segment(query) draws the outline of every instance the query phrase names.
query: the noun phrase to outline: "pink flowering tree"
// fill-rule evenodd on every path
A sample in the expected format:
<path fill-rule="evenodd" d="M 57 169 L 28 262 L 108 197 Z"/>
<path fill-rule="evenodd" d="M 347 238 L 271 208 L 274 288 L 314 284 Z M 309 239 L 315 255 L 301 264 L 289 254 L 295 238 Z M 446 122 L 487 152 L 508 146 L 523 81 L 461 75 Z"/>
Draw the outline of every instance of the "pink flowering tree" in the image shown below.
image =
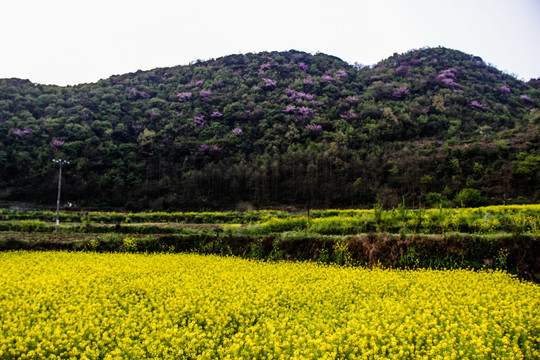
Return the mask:
<path fill-rule="evenodd" d="M 349 110 L 339 116 L 342 118 L 348 120 L 354 119 L 358 118 L 358 115 L 351 110 Z"/>
<path fill-rule="evenodd" d="M 395 70 L 396 74 L 402 76 L 406 74 L 407 74 L 410 69 L 410 65 L 403 64 L 403 65 L 398 66 Z"/>
<path fill-rule="evenodd" d="M 338 70 L 335 74 L 336 77 L 339 78 L 346 77 L 347 75 L 346 71 L 342 70 Z"/>
<path fill-rule="evenodd" d="M 214 151 L 219 151 L 223 149 L 215 145 L 210 146 L 206 144 L 201 144 L 198 149 L 199 152 Z"/>
<path fill-rule="evenodd" d="M 397 90 L 393 92 L 393 97 L 397 99 L 403 99 L 409 93 L 409 89 L 405 86 L 400 86 Z"/>
<path fill-rule="evenodd" d="M 51 148 L 53 151 L 57 151 L 59 148 L 63 146 L 65 142 L 56 138 L 52 138 L 54 139 L 51 142 Z"/>
<path fill-rule="evenodd" d="M 271 64 L 269 63 L 264 63 L 260 65 L 260 70 L 264 72 L 265 71 L 271 68 Z"/>
<path fill-rule="evenodd" d="M 471 103 L 471 108 L 475 110 L 479 110 L 483 111 L 487 109 L 488 107 L 482 104 L 476 100 L 473 100 Z"/>
<path fill-rule="evenodd" d="M 208 150 L 209 148 L 209 146 L 205 144 L 201 144 L 198 149 L 199 152 L 204 152 Z"/>
<path fill-rule="evenodd" d="M 222 117 L 223 115 L 222 113 L 215 111 L 210 115 L 213 119 L 214 118 Z"/>
<path fill-rule="evenodd" d="M 315 115 L 316 111 L 307 107 L 304 106 L 297 109 L 298 115 L 298 119 L 301 120 L 313 117 Z"/>
<path fill-rule="evenodd" d="M 207 100 L 211 98 L 212 94 L 211 90 L 202 90 L 200 91 L 200 95 L 202 99 L 203 100 Z"/>
<path fill-rule="evenodd" d="M 199 127 L 204 127 L 205 124 L 204 115 L 200 115 L 202 116 L 195 116 L 194 118 L 194 122 L 195 124 L 201 126 Z"/>
<path fill-rule="evenodd" d="M 192 93 L 190 92 L 178 92 L 177 95 L 178 101 L 183 102 L 185 102 L 192 98 Z"/>
<path fill-rule="evenodd" d="M 303 80 L 303 84 L 306 86 L 310 86 L 314 85 L 314 82 L 312 78 L 310 77 L 308 77 Z"/>
<path fill-rule="evenodd" d="M 305 127 L 306 130 L 314 132 L 318 132 L 322 130 L 322 126 L 317 124 L 307 124 Z"/>
<path fill-rule="evenodd" d="M 297 91 L 293 89 L 288 88 L 285 90 L 285 94 L 290 97 L 288 98 L 294 99 L 296 97 L 297 93 Z"/>
<path fill-rule="evenodd" d="M 268 78 L 263 78 L 264 83 L 265 81 L 265 86 L 268 87 L 275 87 L 277 85 L 276 81 L 273 80 Z"/>
<path fill-rule="evenodd" d="M 509 87 L 505 85 L 502 85 L 500 88 L 500 90 L 504 93 L 510 93 L 511 91 Z"/>
<path fill-rule="evenodd" d="M 313 96 L 312 94 L 303 92 L 298 92 L 296 95 L 296 97 L 297 101 L 301 101 L 303 100 L 308 101 L 312 101 L 314 97 Z"/>
<path fill-rule="evenodd" d="M 233 135 L 238 136 L 242 135 L 243 131 L 241 128 L 236 128 L 232 130 Z"/>
<path fill-rule="evenodd" d="M 334 81 L 335 79 L 331 76 L 329 75 L 325 75 L 321 77 L 321 79 L 323 82 L 330 83 Z"/>
<path fill-rule="evenodd" d="M 23 137 L 27 135 L 31 134 L 35 131 L 34 130 L 27 127 L 25 127 L 25 128 L 21 130 L 17 129 L 13 130 L 13 134 L 17 136 L 22 138 Z"/>
<path fill-rule="evenodd" d="M 439 81 L 444 84 L 452 87 L 457 85 L 456 81 L 455 83 L 457 70 L 453 68 L 445 70 L 435 78 L 437 79 L 435 80 Z"/>
<path fill-rule="evenodd" d="M 290 114 L 290 113 L 294 113 L 296 109 L 297 108 L 293 105 L 289 105 L 285 108 L 284 112 Z"/>
<path fill-rule="evenodd" d="M 353 104 L 358 102 L 360 100 L 356 97 L 354 96 L 350 96 L 346 99 L 349 103 Z"/>
<path fill-rule="evenodd" d="M 300 62 L 299 65 L 300 69 L 305 72 L 307 71 L 308 67 L 304 62 Z"/>

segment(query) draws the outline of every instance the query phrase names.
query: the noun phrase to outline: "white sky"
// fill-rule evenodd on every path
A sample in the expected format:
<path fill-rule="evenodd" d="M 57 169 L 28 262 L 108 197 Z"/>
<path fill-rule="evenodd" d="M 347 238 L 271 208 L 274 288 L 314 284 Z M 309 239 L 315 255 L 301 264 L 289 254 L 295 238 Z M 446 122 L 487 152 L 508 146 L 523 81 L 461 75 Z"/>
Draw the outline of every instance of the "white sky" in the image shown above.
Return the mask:
<path fill-rule="evenodd" d="M 499 69 L 525 80 L 540 77 L 540 0 L 250 0 L 3 0 L 0 5 L 0 78 L 18 77 L 42 84 L 70 85 L 91 82 L 117 74 L 186 64 L 197 59 L 203 60 L 241 53 L 293 49 L 312 53 L 321 52 L 338 57 L 350 63 L 373 64 L 394 54 L 426 46 L 443 46 L 479 56 Z"/>

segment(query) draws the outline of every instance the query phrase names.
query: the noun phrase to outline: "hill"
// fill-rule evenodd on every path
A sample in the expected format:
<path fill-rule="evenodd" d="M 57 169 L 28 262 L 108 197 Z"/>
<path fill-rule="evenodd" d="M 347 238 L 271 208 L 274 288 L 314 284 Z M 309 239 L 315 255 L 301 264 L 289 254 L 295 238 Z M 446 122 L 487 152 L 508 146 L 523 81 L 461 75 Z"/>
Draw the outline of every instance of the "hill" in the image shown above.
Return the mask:
<path fill-rule="evenodd" d="M 186 65 L 114 76 L 96 83 L 67 87 L 41 85 L 18 79 L 0 79 L 0 200 L 55 204 L 57 169 L 52 158 L 67 158 L 71 163 L 65 170 L 63 198 L 80 206 L 123 207 L 130 209 L 206 209 L 231 208 L 246 202 L 258 207 L 289 205 L 315 207 L 372 206 L 376 201 L 392 207 L 404 201 L 409 207 L 442 202 L 470 205 L 540 200 L 539 80 L 523 82 L 490 66 L 478 57 L 447 48 L 428 48 L 397 54 L 371 67 L 353 66 L 333 56 L 295 51 L 234 55 Z"/>

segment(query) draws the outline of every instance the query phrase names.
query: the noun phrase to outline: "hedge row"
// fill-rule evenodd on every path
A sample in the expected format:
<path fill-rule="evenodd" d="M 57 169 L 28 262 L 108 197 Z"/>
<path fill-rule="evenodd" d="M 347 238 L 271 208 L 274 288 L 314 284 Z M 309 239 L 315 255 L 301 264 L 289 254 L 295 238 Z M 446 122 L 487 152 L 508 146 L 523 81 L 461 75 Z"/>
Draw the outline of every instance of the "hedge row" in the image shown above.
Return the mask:
<path fill-rule="evenodd" d="M 205 254 L 216 254 L 237 256 L 263 260 L 283 260 L 306 261 L 353 266 L 379 266 L 397 268 L 466 268 L 479 269 L 484 267 L 506 269 L 510 272 L 530 281 L 538 281 L 540 273 L 540 236 L 529 234 L 486 236 L 456 233 L 441 235 L 396 235 L 384 233 L 348 236 L 271 235 L 262 237 L 250 236 L 221 236 L 217 234 L 154 234 L 150 236 L 139 235 L 105 234 L 48 234 L 26 233 L 1 233 L 0 238 L 0 250 L 58 250 L 112 252 L 118 251 L 131 252 L 193 252 Z"/>

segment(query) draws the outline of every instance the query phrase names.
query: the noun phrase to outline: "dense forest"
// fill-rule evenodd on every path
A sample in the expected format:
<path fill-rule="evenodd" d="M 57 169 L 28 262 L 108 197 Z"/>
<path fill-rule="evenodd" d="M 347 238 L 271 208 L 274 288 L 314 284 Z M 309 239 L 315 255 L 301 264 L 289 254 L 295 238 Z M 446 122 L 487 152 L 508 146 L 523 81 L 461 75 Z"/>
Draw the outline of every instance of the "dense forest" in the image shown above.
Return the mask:
<path fill-rule="evenodd" d="M 175 67 L 118 75 L 93 83 L 66 87 L 42 85 L 19 79 L 0 79 L 0 202 L 16 201 L 55 206 L 58 166 L 51 160 L 61 158 L 71 162 L 64 167 L 62 200 L 83 207 L 178 210 L 289 206 L 304 207 L 364 207 L 379 203 L 389 208 L 405 202 L 407 206 L 474 205 L 540 201 L 540 144 L 538 130 L 540 123 L 540 80 L 521 81 L 484 62 L 481 58 L 446 48 L 428 48 L 397 54 L 372 66 L 351 65 L 333 56 L 295 51 L 234 55 Z"/>

